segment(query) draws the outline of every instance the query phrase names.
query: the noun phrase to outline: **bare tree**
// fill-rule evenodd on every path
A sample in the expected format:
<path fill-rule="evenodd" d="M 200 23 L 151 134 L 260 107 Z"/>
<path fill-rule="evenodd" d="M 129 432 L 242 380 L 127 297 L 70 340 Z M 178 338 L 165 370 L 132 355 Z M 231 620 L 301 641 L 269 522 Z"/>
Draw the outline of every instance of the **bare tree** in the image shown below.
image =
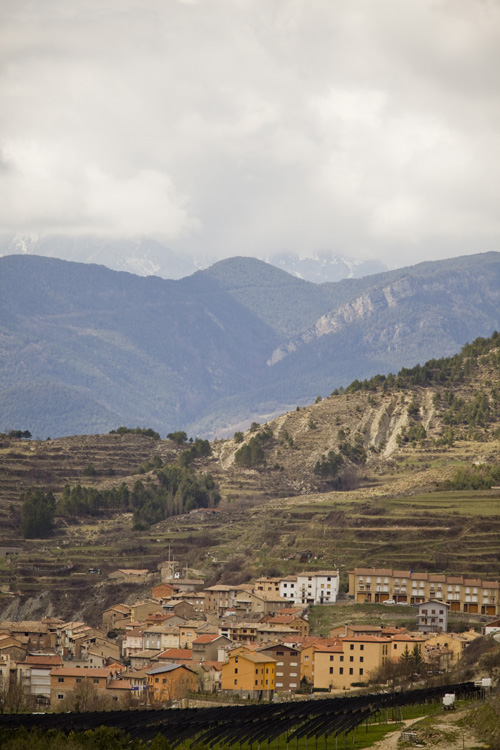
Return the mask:
<path fill-rule="evenodd" d="M 30 712 L 34 710 L 36 704 L 36 700 L 34 696 L 27 692 L 20 681 L 16 679 L 8 684 L 4 685 L 0 693 L 0 713 L 19 713 Z"/>
<path fill-rule="evenodd" d="M 111 706 L 111 698 L 95 687 L 93 683 L 86 680 L 72 690 L 68 692 L 64 699 L 58 705 L 58 710 L 62 712 L 80 712 L 101 711 L 108 710 Z"/>

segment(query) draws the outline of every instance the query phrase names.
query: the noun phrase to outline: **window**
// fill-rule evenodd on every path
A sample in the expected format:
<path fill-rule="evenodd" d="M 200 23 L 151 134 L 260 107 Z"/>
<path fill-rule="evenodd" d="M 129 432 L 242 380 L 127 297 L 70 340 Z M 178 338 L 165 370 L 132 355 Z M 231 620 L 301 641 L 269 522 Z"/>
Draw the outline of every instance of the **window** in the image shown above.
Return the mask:
<path fill-rule="evenodd" d="M 334 656 L 332 655 L 330 655 L 330 661 L 334 661 Z"/>
<path fill-rule="evenodd" d="M 339 669 L 339 675 L 343 675 L 343 671 L 344 671 L 342 667 L 340 668 Z"/>
<path fill-rule="evenodd" d="M 364 650 L 364 644 L 361 644 L 360 646 L 360 650 Z"/>
<path fill-rule="evenodd" d="M 99 684 L 99 680 L 98 678 L 94 678 L 93 681 L 94 684 Z"/>
<path fill-rule="evenodd" d="M 58 681 L 59 683 L 63 683 L 64 681 L 64 677 L 58 677 Z"/>
<path fill-rule="evenodd" d="M 238 668 L 235 668 L 234 671 L 235 674 L 238 674 Z"/>
<path fill-rule="evenodd" d="M 360 668 L 359 671 L 359 675 L 362 676 L 363 674 L 363 668 Z"/>
<path fill-rule="evenodd" d="M 333 667 L 330 667 L 329 672 L 331 674 L 333 674 Z"/>
<path fill-rule="evenodd" d="M 349 674 L 352 675 L 353 675 L 353 668 L 349 668 Z"/>
<path fill-rule="evenodd" d="M 354 644 L 350 644 L 350 650 L 354 650 Z"/>
<path fill-rule="evenodd" d="M 236 678 L 234 681 L 234 685 L 237 685 L 238 684 L 238 680 Z"/>
<path fill-rule="evenodd" d="M 352 656 L 350 656 L 349 661 L 352 662 L 354 661 L 354 657 Z"/>
<path fill-rule="evenodd" d="M 363 663 L 364 661 L 364 657 L 360 657 L 359 661 L 361 662 L 359 663 Z"/>
<path fill-rule="evenodd" d="M 340 657 L 340 661 L 343 662 L 344 660 L 344 655 L 341 655 Z"/>
<path fill-rule="evenodd" d="M 58 694 L 57 697 L 58 700 L 62 700 L 64 699 L 64 695 L 62 694 Z"/>
<path fill-rule="evenodd" d="M 78 684 L 82 682 L 82 679 L 79 677 L 76 678 L 76 683 Z"/>

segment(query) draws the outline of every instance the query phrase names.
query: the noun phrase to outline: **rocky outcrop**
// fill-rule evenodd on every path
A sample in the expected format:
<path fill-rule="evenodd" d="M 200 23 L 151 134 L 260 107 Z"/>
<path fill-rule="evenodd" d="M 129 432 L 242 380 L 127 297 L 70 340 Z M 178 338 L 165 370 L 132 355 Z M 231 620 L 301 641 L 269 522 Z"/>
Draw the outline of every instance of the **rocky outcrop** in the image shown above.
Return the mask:
<path fill-rule="evenodd" d="M 275 350 L 267 362 L 268 366 L 273 366 L 289 354 L 295 351 L 301 346 L 311 343 L 314 339 L 337 332 L 346 326 L 358 320 L 362 320 L 379 314 L 388 308 L 395 307 L 403 300 L 413 296 L 419 292 L 418 285 L 414 280 L 407 276 L 392 283 L 370 291 L 326 314 L 319 318 L 314 325 L 299 336 L 282 345 Z"/>

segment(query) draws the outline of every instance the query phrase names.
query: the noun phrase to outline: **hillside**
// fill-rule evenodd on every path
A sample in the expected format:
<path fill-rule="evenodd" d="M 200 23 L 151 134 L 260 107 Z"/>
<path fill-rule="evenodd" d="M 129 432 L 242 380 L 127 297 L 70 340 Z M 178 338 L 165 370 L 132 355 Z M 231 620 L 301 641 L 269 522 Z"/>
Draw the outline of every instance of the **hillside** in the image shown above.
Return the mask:
<path fill-rule="evenodd" d="M 193 459 L 196 472 L 211 472 L 222 496 L 217 516 L 185 512 L 141 528 L 134 526 L 133 512 L 107 511 L 91 515 L 57 516 L 53 536 L 42 540 L 21 538 L 19 512 L 22 492 L 33 485 L 52 492 L 59 503 L 65 484 L 93 487 L 100 491 L 125 484 L 132 490 L 138 478 L 145 487 L 156 487 L 159 468 L 179 461 L 192 445 L 128 434 L 66 438 L 40 442 L 3 438 L 0 453 L 0 506 L 4 544 L 22 547 L 22 554 L 9 557 L 0 568 L 0 580 L 5 590 L 22 593 L 22 599 L 5 597 L 5 605 L 22 614 L 22 606 L 46 608 L 49 589 L 51 602 L 91 617 L 95 605 L 128 593 L 105 577 L 118 567 L 148 567 L 153 573 L 170 545 L 181 563 L 200 570 L 212 581 L 239 582 L 264 572 L 295 573 L 307 564 L 317 569 L 338 566 L 345 586 L 347 570 L 354 565 L 402 566 L 413 570 L 441 570 L 493 579 L 500 577 L 498 491 L 490 487 L 499 484 L 500 414 L 499 335 L 467 346 L 461 355 L 400 372 L 398 377 L 354 382 L 350 388 L 307 407 L 296 409 L 261 427 L 255 425 L 246 433 L 231 440 L 212 442 L 212 455 Z M 87 569 L 96 564 L 103 571 L 99 582 Z M 238 454 L 244 446 L 263 449 Z M 93 591 L 91 600 L 82 594 Z"/>
<path fill-rule="evenodd" d="M 40 438 L 106 431 L 121 424 L 132 426 L 147 424 L 164 434 L 176 428 L 210 437 L 230 434 L 254 421 L 265 421 L 358 378 L 396 370 L 439 355 L 455 353 L 465 342 L 500 327 L 500 254 L 491 253 L 420 265 L 368 277 L 318 285 L 297 278 L 256 259 L 234 258 L 178 281 L 142 277 L 97 266 L 27 255 L 0 257 L 0 430 L 27 429 Z"/>

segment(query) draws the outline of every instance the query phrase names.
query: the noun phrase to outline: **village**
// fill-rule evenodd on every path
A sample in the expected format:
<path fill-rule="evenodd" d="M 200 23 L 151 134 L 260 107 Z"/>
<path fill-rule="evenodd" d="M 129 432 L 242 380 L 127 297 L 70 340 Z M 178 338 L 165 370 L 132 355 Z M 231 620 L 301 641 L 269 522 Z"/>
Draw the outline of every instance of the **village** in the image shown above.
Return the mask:
<path fill-rule="evenodd" d="M 100 628 L 78 621 L 65 622 L 55 617 L 44 617 L 39 621 L 0 621 L 0 688 L 5 696 L 16 691 L 20 697 L 28 697 L 39 710 L 82 710 L 92 697 L 94 709 L 176 705 L 190 698 L 211 700 L 290 699 L 299 694 L 341 693 L 367 685 L 371 675 L 388 664 L 414 658 L 434 674 L 454 668 L 470 643 L 481 635 L 499 631 L 499 582 L 389 569 L 355 568 L 349 575 L 349 594 L 339 595 L 339 570 L 308 571 L 282 577 L 261 577 L 249 584 L 204 586 L 203 578 L 181 578 L 174 561 L 168 559 L 153 575 L 148 570 L 120 569 L 111 575 L 122 581 L 153 580 L 150 596 L 130 604 L 118 602 L 103 611 Z M 414 606 L 415 628 L 350 623 L 332 628 L 327 637 L 310 633 L 309 613 L 312 606 L 340 606 L 351 603 L 377 603 L 396 608 L 401 604 Z M 475 628 L 458 633 L 448 631 L 450 612 L 484 615 Z"/>

